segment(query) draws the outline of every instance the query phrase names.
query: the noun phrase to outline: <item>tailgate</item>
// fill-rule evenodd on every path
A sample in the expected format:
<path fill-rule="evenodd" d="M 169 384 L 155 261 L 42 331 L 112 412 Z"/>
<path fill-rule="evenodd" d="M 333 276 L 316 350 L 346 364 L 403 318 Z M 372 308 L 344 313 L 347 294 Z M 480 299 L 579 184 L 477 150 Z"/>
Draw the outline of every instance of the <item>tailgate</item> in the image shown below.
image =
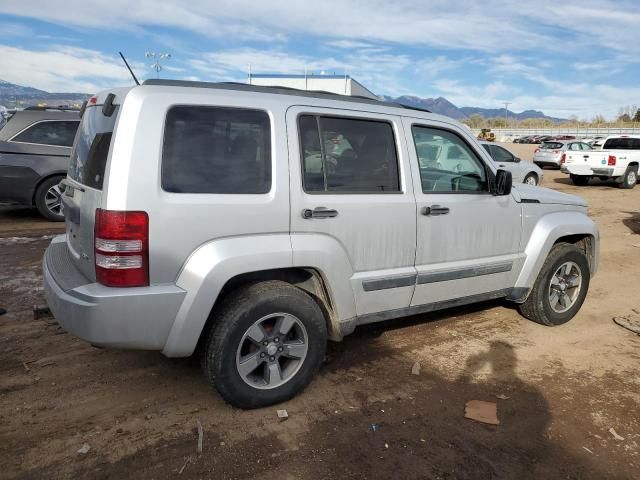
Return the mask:
<path fill-rule="evenodd" d="M 112 136 L 119 110 L 118 106 L 110 116 L 105 116 L 102 111 L 102 104 L 86 107 L 74 144 L 67 178 L 64 182 L 66 186 L 63 197 L 67 238 L 69 250 L 79 270 L 88 278 L 95 281 L 94 237 L 95 210 L 102 205 L 102 188 L 108 156 L 112 142 Z"/>
<path fill-rule="evenodd" d="M 565 164 L 570 165 L 580 165 L 592 167 L 600 167 L 603 165 L 607 165 L 608 154 L 602 151 L 586 151 L 566 152 Z"/>

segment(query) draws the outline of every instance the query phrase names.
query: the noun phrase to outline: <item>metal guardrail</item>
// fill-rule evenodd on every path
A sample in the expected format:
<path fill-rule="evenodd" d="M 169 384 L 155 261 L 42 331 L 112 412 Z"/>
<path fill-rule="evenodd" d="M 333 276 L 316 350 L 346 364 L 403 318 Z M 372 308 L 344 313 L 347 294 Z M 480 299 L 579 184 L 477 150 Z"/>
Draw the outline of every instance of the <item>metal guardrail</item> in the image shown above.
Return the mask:
<path fill-rule="evenodd" d="M 619 134 L 634 135 L 640 135 L 640 126 L 636 128 L 622 127 L 615 127 L 604 126 L 600 127 L 578 128 L 555 128 L 551 127 L 543 128 L 494 128 L 490 130 L 498 137 L 505 136 L 545 135 L 571 135 L 581 137 L 598 135 L 602 135 L 606 136 Z M 480 132 L 480 129 L 471 129 L 477 136 Z"/>

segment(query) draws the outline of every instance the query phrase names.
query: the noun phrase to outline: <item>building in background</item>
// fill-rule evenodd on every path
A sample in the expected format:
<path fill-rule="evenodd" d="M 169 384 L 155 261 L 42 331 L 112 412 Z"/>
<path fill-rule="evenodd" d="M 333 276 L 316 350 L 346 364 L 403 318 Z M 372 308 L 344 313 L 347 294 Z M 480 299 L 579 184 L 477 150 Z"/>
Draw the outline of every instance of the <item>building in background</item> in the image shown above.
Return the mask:
<path fill-rule="evenodd" d="M 248 77 L 248 83 L 253 85 L 266 86 L 276 86 L 292 88 L 303 90 L 324 91 L 343 95 L 358 96 L 362 96 L 378 100 L 378 96 L 366 88 L 360 83 L 348 75 L 337 75 L 315 74 L 300 75 L 278 74 L 252 74 L 250 73 Z"/>

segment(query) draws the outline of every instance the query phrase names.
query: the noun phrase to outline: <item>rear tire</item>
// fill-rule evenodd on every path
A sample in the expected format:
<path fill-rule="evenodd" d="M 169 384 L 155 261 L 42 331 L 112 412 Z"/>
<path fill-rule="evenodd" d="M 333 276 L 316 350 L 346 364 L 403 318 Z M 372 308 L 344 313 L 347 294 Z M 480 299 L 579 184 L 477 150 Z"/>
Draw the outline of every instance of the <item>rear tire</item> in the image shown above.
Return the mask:
<path fill-rule="evenodd" d="M 588 185 L 589 182 L 591 177 L 590 176 L 578 175 L 570 174 L 570 178 L 574 185 L 579 186 L 584 186 Z"/>
<path fill-rule="evenodd" d="M 36 190 L 34 198 L 36 208 L 41 215 L 48 220 L 58 222 L 64 221 L 64 214 L 62 200 L 62 193 L 58 185 L 65 176 L 54 176 L 43 181 Z"/>
<path fill-rule="evenodd" d="M 528 319 L 547 326 L 554 326 L 566 323 L 576 315 L 585 300 L 590 281 L 590 273 L 589 264 L 584 252 L 573 244 L 561 243 L 553 247 L 542 267 L 527 300 L 519 306 L 520 313 Z M 569 265 L 569 271 L 564 274 Z M 573 283 L 577 285 L 572 287 Z"/>
<path fill-rule="evenodd" d="M 285 282 L 279 281 L 265 281 L 237 289 L 225 299 L 212 318 L 214 322 L 203 345 L 202 366 L 209 382 L 227 402 L 236 407 L 248 409 L 262 407 L 289 400 L 308 385 L 324 359 L 327 339 L 326 321 L 317 303 L 305 292 Z M 289 331 L 283 333 L 290 324 Z"/>
<path fill-rule="evenodd" d="M 622 181 L 619 185 L 620 188 L 625 189 L 630 189 L 634 188 L 637 182 L 638 178 L 637 173 L 638 175 L 638 167 L 633 166 L 629 166 L 626 171 L 623 177 Z"/>

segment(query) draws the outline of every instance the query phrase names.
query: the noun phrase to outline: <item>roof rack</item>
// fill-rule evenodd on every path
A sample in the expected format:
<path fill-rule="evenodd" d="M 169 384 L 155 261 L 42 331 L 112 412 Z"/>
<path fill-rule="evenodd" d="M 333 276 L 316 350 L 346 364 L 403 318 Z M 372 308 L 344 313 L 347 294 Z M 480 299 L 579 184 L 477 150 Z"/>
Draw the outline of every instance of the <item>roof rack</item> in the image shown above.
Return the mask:
<path fill-rule="evenodd" d="M 409 106 L 358 95 L 344 95 L 331 92 L 314 90 L 303 90 L 290 87 L 276 86 L 261 86 L 253 85 L 237 82 L 207 82 L 161 79 L 151 79 L 143 81 L 142 85 L 161 86 L 173 86 L 198 88 L 221 89 L 289 95 L 293 95 L 314 98 L 329 98 L 334 100 L 358 103 L 362 103 L 416 110 L 424 112 L 431 113 L 429 110 Z"/>
<path fill-rule="evenodd" d="M 24 108 L 25 111 L 46 111 L 50 110 L 57 111 L 79 111 L 79 108 L 70 107 L 62 106 L 29 106 Z"/>

